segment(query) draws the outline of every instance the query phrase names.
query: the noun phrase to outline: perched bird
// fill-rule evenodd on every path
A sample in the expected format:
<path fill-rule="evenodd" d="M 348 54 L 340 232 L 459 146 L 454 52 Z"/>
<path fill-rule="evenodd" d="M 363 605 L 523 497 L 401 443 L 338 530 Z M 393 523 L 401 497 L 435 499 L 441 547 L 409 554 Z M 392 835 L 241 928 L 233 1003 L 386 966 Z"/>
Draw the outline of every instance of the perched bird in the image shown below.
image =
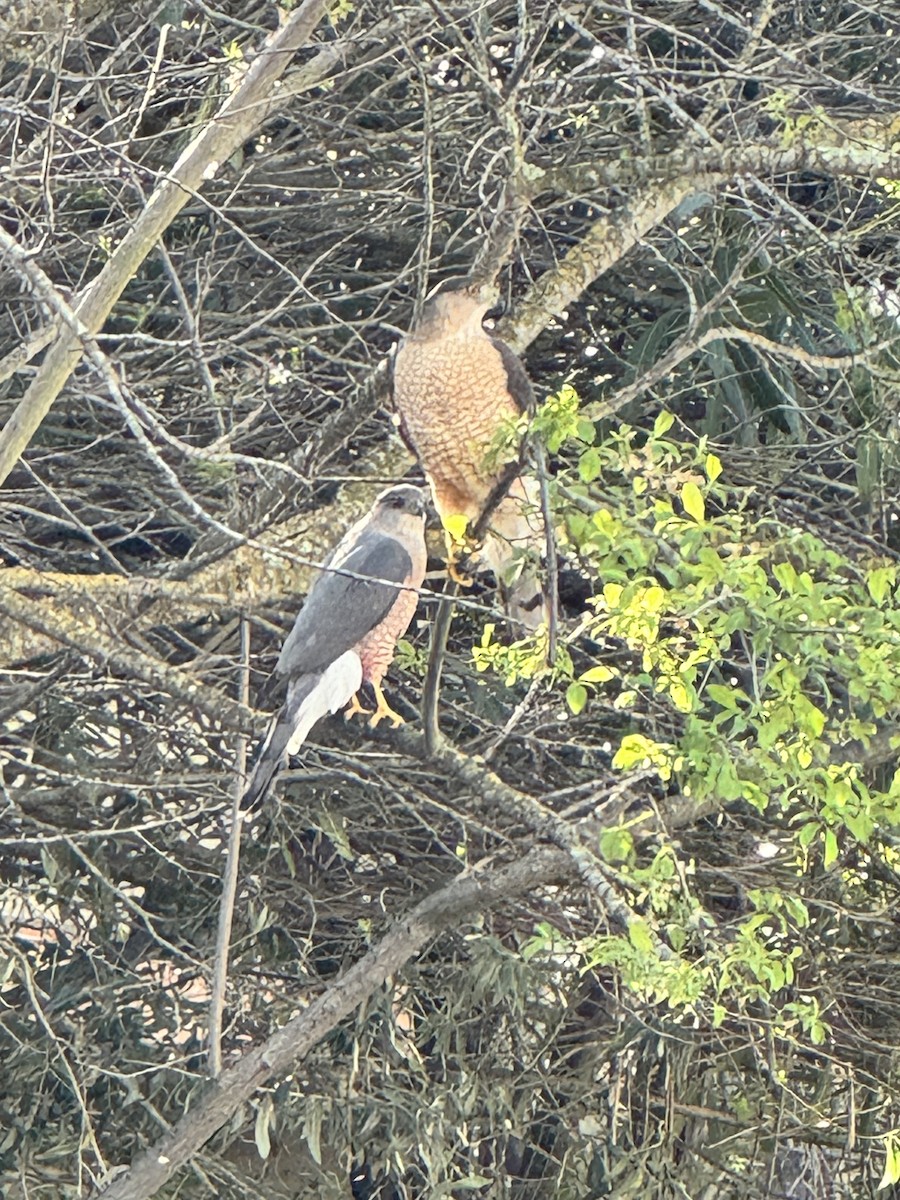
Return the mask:
<path fill-rule="evenodd" d="M 258 807 L 287 758 L 297 753 L 316 721 L 353 700 L 347 715 L 365 711 L 355 696 L 363 683 L 371 684 L 378 704 L 368 723 L 373 727 L 386 716 L 397 726 L 403 719 L 389 707 L 380 684 L 392 660 L 398 639 L 406 632 L 415 611 L 426 568 L 425 522 L 426 498 L 422 489 L 402 484 L 380 493 L 369 513 L 344 535 L 322 568 L 282 648 L 274 672 L 273 683 L 287 685 L 287 698 L 272 722 L 257 755 L 242 801 L 242 808 Z"/>
<path fill-rule="evenodd" d="M 496 461 L 491 451 L 503 429 L 534 405 L 533 390 L 521 361 L 505 343 L 486 332 L 482 323 L 494 297 L 486 287 L 463 280 L 447 280 L 432 292 L 414 329 L 400 342 L 393 365 L 393 399 L 402 436 L 422 465 L 447 534 L 450 575 L 459 578 L 454 567 L 465 545 L 453 529 L 463 516 L 474 527 L 506 472 L 510 451 Z M 487 532 L 477 556 L 495 574 L 509 615 L 533 630 L 548 616 L 540 568 L 545 538 L 538 480 L 520 473 L 491 515 Z"/>

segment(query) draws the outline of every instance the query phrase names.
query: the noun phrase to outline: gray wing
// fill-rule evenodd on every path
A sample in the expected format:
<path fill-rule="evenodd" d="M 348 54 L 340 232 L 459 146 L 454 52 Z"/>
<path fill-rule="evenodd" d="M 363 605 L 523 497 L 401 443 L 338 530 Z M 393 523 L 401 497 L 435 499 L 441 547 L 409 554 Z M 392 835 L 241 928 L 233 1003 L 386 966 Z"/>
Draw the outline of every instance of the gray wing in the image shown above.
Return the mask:
<path fill-rule="evenodd" d="M 531 382 L 520 359 L 508 345 L 498 338 L 490 337 L 490 341 L 500 354 L 507 376 L 508 390 L 522 413 L 527 413 L 533 412 L 535 405 L 535 396 Z"/>
<path fill-rule="evenodd" d="M 275 669 L 276 675 L 293 677 L 322 670 L 354 646 L 368 633 L 382 622 L 398 597 L 398 588 L 375 580 L 386 580 L 402 584 L 408 577 L 412 567 L 410 555 L 398 540 L 374 531 L 364 531 L 356 544 L 338 567 L 368 578 L 358 579 L 330 571 L 319 575 L 283 646 Z"/>

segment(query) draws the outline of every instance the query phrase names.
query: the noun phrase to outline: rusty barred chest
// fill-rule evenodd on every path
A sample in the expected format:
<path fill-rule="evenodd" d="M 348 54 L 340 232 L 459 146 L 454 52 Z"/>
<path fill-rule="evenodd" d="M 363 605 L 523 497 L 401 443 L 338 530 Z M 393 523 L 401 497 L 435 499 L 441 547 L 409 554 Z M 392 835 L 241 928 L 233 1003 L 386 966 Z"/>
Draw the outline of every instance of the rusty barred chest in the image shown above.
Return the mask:
<path fill-rule="evenodd" d="M 380 684 L 389 667 L 394 655 L 397 641 L 406 633 L 417 607 L 419 598 L 416 591 L 402 591 L 384 620 L 357 644 L 356 649 L 360 657 L 364 682 Z M 421 587 L 425 570 L 425 555 L 423 551 L 420 562 L 415 562 L 413 570 L 404 582 L 413 588 Z"/>
<path fill-rule="evenodd" d="M 509 392 L 506 371 L 498 351 L 486 337 L 471 338 L 448 338 L 432 343 L 409 340 L 399 349 L 394 370 L 394 387 L 397 410 L 426 471 L 435 484 L 469 494 L 474 490 L 485 494 L 499 474 L 499 467 L 485 468 L 485 452 L 504 422 L 518 415 L 518 409 Z"/>

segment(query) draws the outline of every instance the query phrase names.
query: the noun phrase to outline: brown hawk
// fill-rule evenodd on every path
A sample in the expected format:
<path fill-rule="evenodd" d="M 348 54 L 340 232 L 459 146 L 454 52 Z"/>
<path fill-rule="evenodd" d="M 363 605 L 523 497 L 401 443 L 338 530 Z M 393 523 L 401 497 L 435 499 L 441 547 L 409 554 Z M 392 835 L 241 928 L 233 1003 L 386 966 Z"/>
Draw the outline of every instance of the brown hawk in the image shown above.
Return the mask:
<path fill-rule="evenodd" d="M 431 488 L 435 506 L 447 532 L 451 575 L 460 549 L 456 527 L 463 516 L 473 527 L 505 473 L 506 463 L 490 461 L 490 452 L 503 428 L 533 406 L 533 391 L 521 361 L 507 345 L 484 330 L 483 321 L 493 299 L 487 288 L 464 280 L 448 280 L 432 292 L 414 329 L 400 342 L 393 365 L 393 400 L 403 438 L 420 461 Z M 545 541 L 538 482 L 531 476 L 518 475 L 494 511 L 478 557 L 495 574 L 509 615 L 532 629 L 548 617 L 539 565 Z"/>
<path fill-rule="evenodd" d="M 297 753 L 316 721 L 353 700 L 347 715 L 364 711 L 355 697 L 363 683 L 371 684 L 378 704 L 368 723 L 373 726 L 386 716 L 398 725 L 402 720 L 388 705 L 380 684 L 393 658 L 398 639 L 406 632 L 416 609 L 426 567 L 425 521 L 426 501 L 423 489 L 402 485 L 387 490 L 378 497 L 369 513 L 346 533 L 323 566 L 292 629 L 284 643 L 273 675 L 274 686 L 287 685 L 287 698 L 271 724 L 258 753 L 241 803 L 244 808 L 258 807 L 287 758 Z"/>

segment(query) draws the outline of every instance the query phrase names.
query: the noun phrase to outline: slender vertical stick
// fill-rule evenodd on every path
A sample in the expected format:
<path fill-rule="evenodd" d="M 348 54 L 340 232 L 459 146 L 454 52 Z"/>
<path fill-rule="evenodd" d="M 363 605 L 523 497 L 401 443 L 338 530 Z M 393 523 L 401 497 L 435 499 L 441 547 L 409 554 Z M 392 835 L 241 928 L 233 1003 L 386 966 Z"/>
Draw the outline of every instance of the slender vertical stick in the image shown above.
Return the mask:
<path fill-rule="evenodd" d="M 432 627 L 429 658 L 423 691 L 422 708 L 422 715 L 426 754 L 429 757 L 433 755 L 441 737 L 439 725 L 439 703 L 441 674 L 446 653 L 447 641 L 455 607 L 455 585 L 448 583 L 450 594 L 445 593 L 439 603 L 437 613 Z"/>
<path fill-rule="evenodd" d="M 237 887 L 241 835 L 243 823 L 240 811 L 240 803 L 246 783 L 246 736 L 242 733 L 237 736 L 235 771 L 227 853 L 219 915 L 214 966 L 209 1011 L 208 1066 L 210 1076 L 216 1079 L 222 1072 L 222 1055 L 221 1044 L 233 916 Z M 240 624 L 240 661 L 238 671 L 238 700 L 247 706 L 249 700 L 249 623 L 243 615 Z"/>

